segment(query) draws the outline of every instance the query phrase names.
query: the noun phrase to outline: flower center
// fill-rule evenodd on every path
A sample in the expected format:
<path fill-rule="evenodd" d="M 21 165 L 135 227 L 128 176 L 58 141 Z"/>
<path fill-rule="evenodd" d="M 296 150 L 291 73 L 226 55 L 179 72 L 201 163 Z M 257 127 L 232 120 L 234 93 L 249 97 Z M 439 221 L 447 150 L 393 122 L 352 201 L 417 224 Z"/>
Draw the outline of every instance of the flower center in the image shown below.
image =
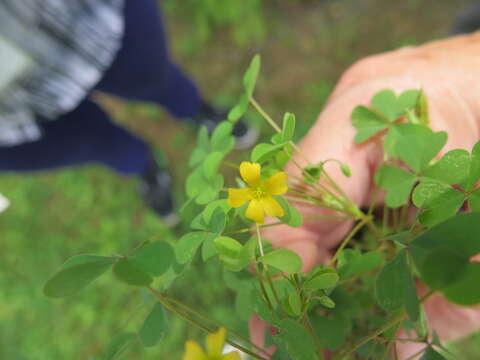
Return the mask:
<path fill-rule="evenodd" d="M 255 200 L 258 200 L 266 197 L 267 196 L 267 192 L 265 188 L 262 183 L 262 185 L 260 185 L 251 189 L 252 191 L 252 195 Z"/>

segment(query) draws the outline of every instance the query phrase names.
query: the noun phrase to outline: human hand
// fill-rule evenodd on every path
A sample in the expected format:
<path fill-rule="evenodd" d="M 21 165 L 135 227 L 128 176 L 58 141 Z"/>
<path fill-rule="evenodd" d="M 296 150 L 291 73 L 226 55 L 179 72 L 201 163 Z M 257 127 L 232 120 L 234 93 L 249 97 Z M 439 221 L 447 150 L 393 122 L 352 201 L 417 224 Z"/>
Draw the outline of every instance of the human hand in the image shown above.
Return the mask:
<path fill-rule="evenodd" d="M 443 130 L 448 132 L 448 141 L 443 153 L 455 148 L 470 149 L 479 140 L 480 126 L 480 33 L 433 42 L 417 47 L 411 47 L 369 57 L 359 61 L 347 70 L 341 78 L 316 123 L 299 145 L 300 149 L 312 163 L 332 158 L 342 161 L 351 168 L 352 179 L 346 178 L 334 163 L 326 163 L 325 169 L 355 203 L 361 206 L 369 205 L 374 189 L 373 175 L 383 158 L 382 148 L 378 139 L 359 145 L 354 143 L 355 130 L 351 124 L 350 115 L 354 107 L 360 104 L 367 105 L 374 93 L 387 88 L 399 93 L 409 89 L 423 89 L 428 97 L 432 130 Z M 285 247 L 297 252 L 302 258 L 305 271 L 332 256 L 330 252 L 348 232 L 352 225 L 351 221 L 339 220 L 323 220 L 319 221 L 306 221 L 300 228 L 288 229 L 283 225 L 265 229 L 262 234 L 277 247 Z M 448 340 L 460 337 L 480 327 L 480 307 L 460 307 L 449 303 L 439 295 L 433 295 L 424 303 L 430 327 L 436 330 L 442 340 Z M 251 321 L 251 335 L 254 342 L 262 347 L 264 326 L 257 318 Z M 305 217 L 330 214 L 328 210 L 303 204 L 295 204 Z M 398 346 L 400 359 L 405 359 L 425 345 L 405 343 Z M 287 168 L 287 172 L 298 175 L 300 171 L 290 164 Z M 300 156 L 295 160 L 304 166 L 305 162 Z"/>

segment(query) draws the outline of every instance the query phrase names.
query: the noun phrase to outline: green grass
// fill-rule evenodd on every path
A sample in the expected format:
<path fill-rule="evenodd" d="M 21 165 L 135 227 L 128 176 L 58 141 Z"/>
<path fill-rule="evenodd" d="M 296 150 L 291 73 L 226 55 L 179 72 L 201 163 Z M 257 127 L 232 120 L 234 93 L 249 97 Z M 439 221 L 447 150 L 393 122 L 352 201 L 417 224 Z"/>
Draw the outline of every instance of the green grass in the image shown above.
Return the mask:
<path fill-rule="evenodd" d="M 137 329 L 148 309 L 148 297 L 117 282 L 110 273 L 104 276 L 76 296 L 63 300 L 48 300 L 42 294 L 41 289 L 47 278 L 70 256 L 81 253 L 111 254 L 127 252 L 145 239 L 162 239 L 173 243 L 183 231 L 170 231 L 147 209 L 137 195 L 134 179 L 122 178 L 98 165 L 27 176 L 5 175 L 0 176 L 0 189 L 12 202 L 11 208 L 0 217 L 0 359 L 15 360 L 100 359 L 110 338 L 121 331 Z M 167 20 L 172 39 L 175 58 L 197 79 L 204 93 L 221 103 L 230 104 L 236 101 L 241 87 L 241 75 L 253 53 L 260 52 L 263 58 L 263 68 L 256 95 L 268 111 L 278 120 L 286 110 L 297 114 L 299 131 L 304 134 L 314 121 L 339 75 L 350 64 L 365 55 L 442 36 L 447 33 L 449 18 L 457 6 L 450 1 L 437 1 L 433 8 L 428 1 L 385 2 L 381 0 L 305 1 L 282 1 L 264 0 L 262 21 L 266 34 L 240 44 L 232 40 L 232 24 L 217 23 L 209 29 L 209 36 L 201 41 L 190 36 L 195 30 L 187 16 L 201 10 L 186 7 L 175 13 L 169 10 Z M 110 99 L 101 100 L 118 120 L 146 138 L 167 155 L 169 165 L 175 177 L 177 198 L 181 200 L 189 149 L 194 135 L 190 128 L 170 121 L 164 113 L 149 105 L 124 105 Z M 205 264 L 198 262 L 178 280 L 170 291 L 171 295 L 246 333 L 246 325 L 232 310 L 232 295 L 222 283 L 222 272 L 215 259 Z M 186 338 L 202 339 L 204 335 L 175 316 L 170 315 L 170 331 L 160 346 L 144 350 L 137 344 L 124 353 L 123 359 L 179 359 Z M 478 334 L 465 343 L 473 355 L 462 359 L 476 359 L 480 353 Z M 250 115 L 255 123 L 258 117 Z"/>

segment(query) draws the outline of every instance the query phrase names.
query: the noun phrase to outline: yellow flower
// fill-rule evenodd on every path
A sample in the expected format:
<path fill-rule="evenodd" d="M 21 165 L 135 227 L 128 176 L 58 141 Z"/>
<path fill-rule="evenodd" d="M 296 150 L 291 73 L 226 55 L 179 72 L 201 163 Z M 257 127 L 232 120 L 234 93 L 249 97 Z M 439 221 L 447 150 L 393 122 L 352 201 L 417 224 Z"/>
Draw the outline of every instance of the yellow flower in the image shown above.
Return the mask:
<path fill-rule="evenodd" d="M 206 341 L 206 348 L 207 352 L 205 353 L 203 349 L 194 341 L 187 341 L 185 345 L 185 353 L 182 360 L 241 360 L 240 356 L 238 352 L 231 352 L 227 354 L 222 355 L 222 350 L 225 344 L 226 330 L 222 326 L 218 331 L 207 336 Z"/>
<path fill-rule="evenodd" d="M 249 201 L 245 216 L 259 224 L 263 224 L 265 212 L 269 216 L 275 217 L 284 216 L 284 210 L 273 197 L 273 195 L 283 195 L 288 189 L 286 181 L 287 177 L 286 172 L 279 172 L 273 175 L 265 181 L 261 181 L 261 168 L 259 163 L 242 162 L 240 165 L 240 173 L 243 180 L 247 183 L 249 187 L 236 189 L 232 188 L 228 189 L 229 192 L 228 199 L 229 204 L 234 208 L 240 207 L 245 203 Z"/>

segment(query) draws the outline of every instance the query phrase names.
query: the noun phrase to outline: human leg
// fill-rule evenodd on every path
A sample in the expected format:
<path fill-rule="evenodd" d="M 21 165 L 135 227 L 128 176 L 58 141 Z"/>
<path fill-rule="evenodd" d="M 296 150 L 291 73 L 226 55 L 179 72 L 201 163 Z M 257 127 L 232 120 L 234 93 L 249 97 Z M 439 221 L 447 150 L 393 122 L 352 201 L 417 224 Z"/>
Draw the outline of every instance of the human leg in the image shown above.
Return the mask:
<path fill-rule="evenodd" d="M 127 0 L 125 4 L 125 28 L 122 46 L 113 63 L 95 89 L 131 100 L 153 102 L 164 107 L 176 118 L 194 117 L 198 111 L 201 103 L 201 99 L 197 87 L 183 72 L 180 68 L 171 61 L 168 51 L 168 45 L 159 7 L 156 0 Z"/>
<path fill-rule="evenodd" d="M 96 87 L 97 90 L 109 93 L 129 100 L 153 102 L 165 108 L 177 119 L 190 118 L 195 125 L 205 125 L 210 132 L 220 122 L 227 119 L 228 109 L 213 107 L 202 99 L 196 86 L 170 58 L 168 51 L 168 43 L 162 22 L 160 9 L 156 0 L 127 0 L 125 8 L 125 30 L 121 48 L 110 68 Z M 237 140 L 237 148 L 243 148 L 251 146 L 256 140 L 259 132 L 248 126 L 241 120 L 234 125 L 233 134 Z"/>
<path fill-rule="evenodd" d="M 99 163 L 109 166 L 118 172 L 126 175 L 137 174 L 141 172 L 147 163 L 150 152 L 148 145 L 140 139 L 112 122 L 104 111 L 96 104 L 89 100 L 85 100 L 73 111 L 62 116 L 54 121 L 46 121 L 38 122 L 44 137 L 36 141 L 9 147 L 0 147 L 0 170 L 20 172 L 45 170 L 90 163 Z"/>

